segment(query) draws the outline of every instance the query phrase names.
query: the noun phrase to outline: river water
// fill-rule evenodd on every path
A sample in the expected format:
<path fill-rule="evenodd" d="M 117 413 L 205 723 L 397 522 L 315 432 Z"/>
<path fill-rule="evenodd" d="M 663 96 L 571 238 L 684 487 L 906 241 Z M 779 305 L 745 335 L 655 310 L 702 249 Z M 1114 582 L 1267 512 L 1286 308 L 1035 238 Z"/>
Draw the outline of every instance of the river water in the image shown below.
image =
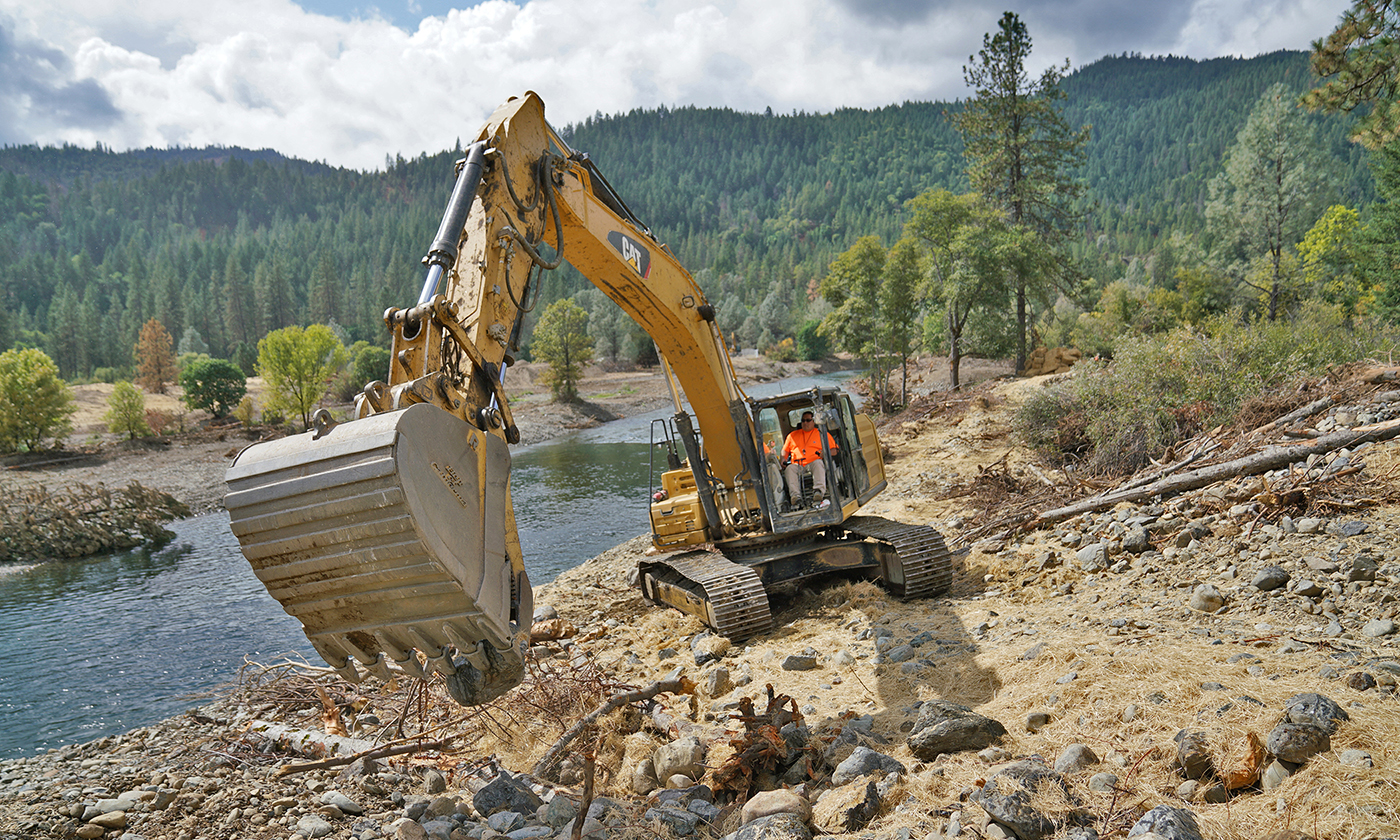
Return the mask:
<path fill-rule="evenodd" d="M 0 568 L 0 758 L 10 758 L 122 732 L 166 718 L 198 704 L 200 695 L 235 679 L 246 658 L 265 664 L 296 655 L 320 664 L 300 628 L 265 591 L 240 553 L 223 511 L 172 523 L 175 538 L 168 546 L 24 568 Z M 512 451 L 512 495 L 527 569 L 535 586 L 550 581 L 562 571 L 648 530 L 646 505 L 650 487 L 650 421 L 672 413 L 666 408 Z M 800 389 L 833 379 L 789 380 L 754 390 L 757 394 Z"/>

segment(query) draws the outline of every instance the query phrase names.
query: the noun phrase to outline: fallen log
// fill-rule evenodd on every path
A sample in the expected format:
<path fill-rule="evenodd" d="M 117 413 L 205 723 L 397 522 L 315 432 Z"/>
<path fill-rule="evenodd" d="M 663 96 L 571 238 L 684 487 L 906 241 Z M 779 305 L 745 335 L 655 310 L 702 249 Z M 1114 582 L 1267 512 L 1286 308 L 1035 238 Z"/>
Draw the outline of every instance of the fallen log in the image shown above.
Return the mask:
<path fill-rule="evenodd" d="M 1040 513 L 1030 521 L 1031 528 L 1062 521 L 1084 513 L 1104 510 L 1122 502 L 1134 502 L 1158 496 L 1166 496 L 1201 488 L 1229 478 L 1263 473 L 1302 460 L 1314 454 L 1321 454 L 1367 442 L 1386 440 L 1400 435 L 1400 419 L 1330 434 L 1312 441 L 1278 444 L 1241 458 L 1204 467 L 1181 475 L 1169 477 L 1144 486 L 1119 489 L 1070 505 Z"/>
<path fill-rule="evenodd" d="M 1332 395 L 1318 399 L 1251 431 L 1249 435 L 1259 434 L 1277 428 L 1288 425 L 1298 420 L 1310 417 L 1336 404 L 1342 398 L 1338 395 Z"/>

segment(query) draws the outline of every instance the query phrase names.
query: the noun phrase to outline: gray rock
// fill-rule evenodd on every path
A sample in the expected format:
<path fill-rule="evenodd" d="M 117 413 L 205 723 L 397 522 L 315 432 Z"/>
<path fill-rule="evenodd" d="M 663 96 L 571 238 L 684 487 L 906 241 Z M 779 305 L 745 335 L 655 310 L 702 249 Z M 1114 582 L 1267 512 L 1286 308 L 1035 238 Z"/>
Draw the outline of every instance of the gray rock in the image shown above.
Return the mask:
<path fill-rule="evenodd" d="M 452 819 L 445 817 L 439 817 L 422 823 L 423 828 L 432 840 L 453 840 L 452 835 L 458 824 Z M 501 836 L 498 831 L 488 835 L 492 837 Z"/>
<path fill-rule="evenodd" d="M 1046 643 L 1042 642 L 1038 642 L 1019 655 L 1018 659 L 1022 661 L 1035 661 L 1046 648 Z"/>
<path fill-rule="evenodd" d="M 510 832 L 505 835 L 509 840 L 541 840 L 544 838 L 553 836 L 554 830 L 548 826 L 542 825 L 528 825 L 514 831 Z M 460 836 L 456 831 L 453 835 L 454 840 Z"/>
<path fill-rule="evenodd" d="M 543 822 L 554 828 L 558 828 L 576 817 L 579 809 L 579 803 L 563 795 L 555 795 L 545 807 Z"/>
<path fill-rule="evenodd" d="M 1013 755 L 1008 751 L 999 747 L 993 746 L 982 750 L 977 755 L 980 760 L 989 765 L 1001 764 L 1012 759 Z"/>
<path fill-rule="evenodd" d="M 1314 598 L 1323 594 L 1323 589 L 1316 581 L 1304 579 L 1296 582 L 1292 588 L 1293 593 L 1305 597 Z"/>
<path fill-rule="evenodd" d="M 1280 760 L 1297 764 L 1304 763 L 1313 755 L 1330 750 L 1330 738 L 1327 732 L 1319 726 L 1306 723 L 1283 723 L 1271 730 L 1266 741 L 1267 750 Z"/>
<path fill-rule="evenodd" d="M 1328 531 L 1344 538 L 1354 537 L 1365 533 L 1369 527 L 1368 523 L 1357 521 L 1351 521 L 1330 527 Z M 1334 462 L 1333 469 L 1340 469 L 1335 464 Z"/>
<path fill-rule="evenodd" d="M 1202 584 L 1195 588 L 1189 600 L 1189 606 L 1193 609 L 1204 612 L 1212 613 L 1221 608 L 1225 602 L 1225 597 L 1216 587 L 1210 584 Z"/>
<path fill-rule="evenodd" d="M 534 814 L 543 802 L 529 787 L 507 771 L 502 770 L 497 776 L 473 796 L 472 804 L 479 815 L 488 816 L 502 810 L 508 810 L 525 815 Z"/>
<path fill-rule="evenodd" d="M 1322 531 L 1325 524 L 1324 520 L 1319 518 L 1307 517 L 1296 520 L 1297 532 L 1301 534 L 1314 534 Z"/>
<path fill-rule="evenodd" d="M 706 672 L 701 679 L 701 689 L 709 697 L 713 698 L 723 696 L 733 690 L 734 686 L 731 676 L 727 668 L 719 667 Z"/>
<path fill-rule="evenodd" d="M 1140 525 L 1135 525 L 1128 528 L 1121 542 L 1122 551 L 1134 554 L 1140 554 L 1150 549 L 1151 545 L 1147 531 Z"/>
<path fill-rule="evenodd" d="M 1025 725 L 1028 732 L 1034 733 L 1045 727 L 1051 722 L 1052 718 L 1049 713 L 1041 711 L 1027 713 Z"/>
<path fill-rule="evenodd" d="M 608 834 L 606 825 L 594 818 L 585 818 L 582 825 L 580 837 L 584 840 L 606 840 Z M 570 821 L 560 828 L 556 834 L 557 838 L 573 838 L 574 821 Z"/>
<path fill-rule="evenodd" d="M 699 816 L 688 810 L 671 806 L 648 809 L 644 815 L 644 819 L 648 822 L 659 822 L 675 834 L 681 836 L 687 836 L 695 834 L 700 821 Z"/>
<path fill-rule="evenodd" d="M 1078 550 L 1076 554 L 1076 560 L 1085 572 L 1093 573 L 1105 570 L 1109 567 L 1107 556 L 1106 547 L 1103 543 L 1095 543 Z"/>
<path fill-rule="evenodd" d="M 782 670 L 795 671 L 806 671 L 818 668 L 818 658 L 814 655 L 798 654 L 794 654 L 786 657 L 781 664 Z"/>
<path fill-rule="evenodd" d="M 757 819 L 740 827 L 731 837 L 735 840 L 812 840 L 812 833 L 803 819 L 795 815 L 787 813 L 781 813 Z"/>
<path fill-rule="evenodd" d="M 429 795 L 436 795 L 445 792 L 446 788 L 446 779 L 440 772 L 435 769 L 428 769 L 423 776 L 423 783 L 424 791 Z"/>
<path fill-rule="evenodd" d="M 851 754 L 836 767 L 831 782 L 834 787 L 843 786 L 861 777 L 877 772 L 883 775 L 893 772 L 903 774 L 907 772 L 905 766 L 896 759 L 882 754 L 864 746 L 858 746 Z"/>
<path fill-rule="evenodd" d="M 801 792 L 790 789 L 775 789 L 760 792 L 751 797 L 742 807 L 740 815 L 742 824 L 748 824 L 773 815 L 784 814 L 795 816 L 805 823 L 810 820 L 812 813 L 812 806 Z"/>
<path fill-rule="evenodd" d="M 1265 790 L 1271 790 L 1280 786 L 1291 774 L 1289 768 L 1280 761 L 1273 761 L 1262 770 L 1260 782 L 1261 788 Z"/>
<path fill-rule="evenodd" d="M 336 806 L 343 814 L 356 815 L 364 814 L 364 808 L 344 794 L 338 791 L 331 790 L 322 794 L 320 800 L 323 804 Z"/>
<path fill-rule="evenodd" d="M 387 836 L 396 840 L 427 840 L 428 835 L 426 830 L 417 822 L 413 819 L 405 817 L 397 820 L 388 826 Z"/>
<path fill-rule="evenodd" d="M 1324 730 L 1328 735 L 1335 734 L 1340 723 L 1349 721 L 1349 714 L 1334 701 L 1324 695 L 1312 692 L 1295 695 L 1284 703 L 1284 718 L 1288 723 L 1311 724 Z"/>
<path fill-rule="evenodd" d="M 1177 734 L 1175 739 L 1177 743 L 1177 763 L 1184 776 L 1189 779 L 1201 779 L 1213 772 L 1206 733 L 1198 731 L 1183 731 Z"/>
<path fill-rule="evenodd" d="M 1379 569 L 1379 564 L 1369 556 L 1359 556 L 1353 560 L 1348 572 L 1348 582 L 1375 582 Z"/>
<path fill-rule="evenodd" d="M 695 738 L 688 737 L 661 746 L 654 751 L 652 758 L 657 779 L 664 781 L 675 775 L 685 775 L 696 779 L 703 771 L 702 763 L 704 754 L 703 748 Z"/>
<path fill-rule="evenodd" d="M 710 802 L 704 800 L 696 799 L 689 801 L 686 805 L 686 809 L 697 816 L 704 823 L 710 825 L 716 825 L 722 816 L 722 809 Z"/>
<path fill-rule="evenodd" d="M 1115 788 L 1119 781 L 1118 777 L 1114 774 L 1106 772 L 1101 772 L 1093 775 L 1088 782 L 1088 788 L 1096 792 L 1112 792 Z"/>
<path fill-rule="evenodd" d="M 903 663 L 913 658 L 914 654 L 913 646 L 905 644 L 896 646 L 883 653 L 883 661 L 891 663 Z"/>
<path fill-rule="evenodd" d="M 1363 626 L 1362 631 L 1363 635 L 1374 638 L 1378 638 L 1391 635 L 1396 632 L 1396 625 L 1391 619 L 1385 618 L 1380 619 L 1373 619 L 1369 621 Z"/>
<path fill-rule="evenodd" d="M 1192 801 L 1197 797 L 1201 788 L 1201 783 L 1193 779 L 1188 779 L 1177 786 L 1176 793 L 1179 798 L 1186 801 Z"/>
<path fill-rule="evenodd" d="M 972 797 L 994 820 L 1011 829 L 1020 840 L 1040 840 L 1055 834 L 1056 826 L 1053 819 L 1032 807 L 1032 800 L 1035 792 L 1047 785 L 1059 785 L 1068 800 L 1069 793 L 1060 775 L 1038 761 L 1024 760 L 1007 766 L 987 780 L 982 788 L 973 793 Z"/>
<path fill-rule="evenodd" d="M 316 814 L 308 814 L 301 817 L 296 824 L 296 832 L 308 838 L 318 838 L 327 836 L 334 831 L 334 827 L 324 818 Z"/>
<path fill-rule="evenodd" d="M 1099 761 L 1098 757 L 1087 745 L 1076 743 L 1069 746 L 1064 750 L 1054 764 L 1054 771 L 1063 774 L 1069 774 L 1077 772 L 1095 764 Z"/>
<path fill-rule="evenodd" d="M 1338 758 L 1339 762 L 1344 765 L 1362 768 L 1373 768 L 1373 760 L 1370 754 L 1364 750 L 1358 749 L 1349 749 L 1342 752 Z"/>
<path fill-rule="evenodd" d="M 507 810 L 490 815 L 487 819 L 487 824 L 491 829 L 504 834 L 508 833 L 524 826 L 526 821 L 524 816 L 516 812 Z"/>
<path fill-rule="evenodd" d="M 977 714 L 966 706 L 935 700 L 924 703 L 907 742 L 913 754 L 921 760 L 930 761 L 942 754 L 971 750 L 979 750 L 991 745 L 1007 733 L 1001 722 Z"/>
<path fill-rule="evenodd" d="M 1216 783 L 1205 788 L 1201 793 L 1201 801 L 1212 804 L 1221 804 L 1228 801 L 1230 797 L 1228 791 L 1223 784 Z"/>
<path fill-rule="evenodd" d="M 1287 571 L 1277 566 L 1270 566 L 1262 569 L 1251 579 L 1251 585 L 1262 591 L 1271 591 L 1287 584 L 1292 579 Z"/>
<path fill-rule="evenodd" d="M 1168 840 L 1204 840 L 1191 810 L 1173 807 L 1168 805 L 1159 805 L 1142 816 L 1127 833 L 1129 837 L 1147 834 L 1156 834 Z"/>
<path fill-rule="evenodd" d="M 633 770 L 631 780 L 632 791 L 642 796 L 661 786 L 655 771 L 653 760 L 649 758 L 645 758 L 637 763 Z"/>

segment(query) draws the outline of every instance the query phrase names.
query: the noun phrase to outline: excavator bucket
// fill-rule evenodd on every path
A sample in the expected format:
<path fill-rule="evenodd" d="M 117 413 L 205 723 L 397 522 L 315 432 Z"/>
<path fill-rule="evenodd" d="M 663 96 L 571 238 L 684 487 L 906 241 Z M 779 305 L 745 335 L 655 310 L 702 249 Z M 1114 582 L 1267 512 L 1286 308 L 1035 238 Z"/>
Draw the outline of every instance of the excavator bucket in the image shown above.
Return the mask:
<path fill-rule="evenodd" d="M 353 662 L 387 679 L 390 662 L 419 677 L 434 669 L 445 675 L 450 693 L 464 706 L 488 701 L 520 682 L 532 611 L 531 590 L 522 565 L 512 564 L 507 547 L 515 543 L 509 492 L 508 444 L 429 404 L 418 405 L 247 448 L 228 470 L 226 506 L 241 549 L 270 594 L 301 623 L 315 650 L 345 677 L 357 681 L 362 675 Z"/>

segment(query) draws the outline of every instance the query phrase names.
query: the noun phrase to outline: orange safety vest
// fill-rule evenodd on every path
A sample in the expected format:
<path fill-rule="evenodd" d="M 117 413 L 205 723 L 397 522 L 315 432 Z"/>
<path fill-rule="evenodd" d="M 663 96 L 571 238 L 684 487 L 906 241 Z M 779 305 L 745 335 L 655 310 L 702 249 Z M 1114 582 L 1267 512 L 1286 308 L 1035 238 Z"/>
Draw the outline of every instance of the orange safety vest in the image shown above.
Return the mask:
<path fill-rule="evenodd" d="M 821 446 L 820 429 L 814 428 L 809 431 L 799 428 L 794 430 L 787 436 L 783 450 L 783 458 L 790 458 L 800 465 L 806 465 L 821 458 L 822 451 Z M 831 435 L 827 434 L 828 448 L 834 452 L 837 448 L 837 444 Z"/>

